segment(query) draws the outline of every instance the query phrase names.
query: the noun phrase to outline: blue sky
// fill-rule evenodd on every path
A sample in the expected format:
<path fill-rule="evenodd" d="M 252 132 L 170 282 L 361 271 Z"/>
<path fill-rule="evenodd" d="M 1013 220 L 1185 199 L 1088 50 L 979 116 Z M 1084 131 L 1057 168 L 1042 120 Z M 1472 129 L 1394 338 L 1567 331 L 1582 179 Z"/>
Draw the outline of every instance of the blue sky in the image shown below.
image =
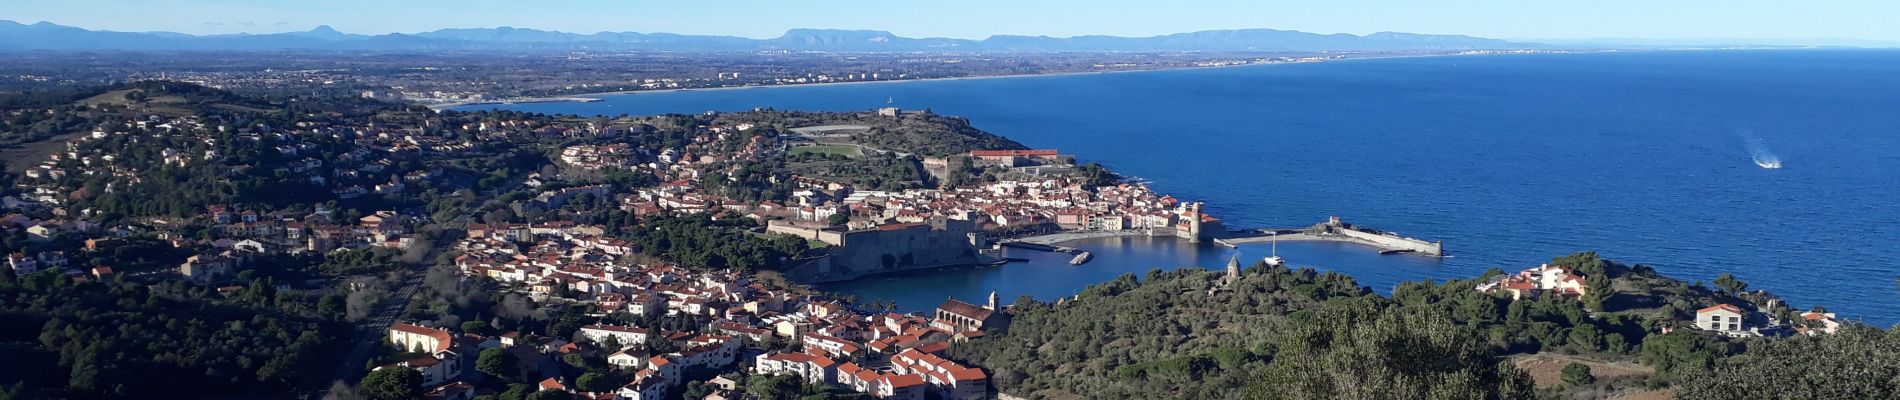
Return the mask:
<path fill-rule="evenodd" d="M 1325 33 L 1363 34 L 1384 31 L 1460 34 L 1511 39 L 1616 38 L 1843 38 L 1900 41 L 1900 1 L 1890 0 L 1430 0 L 1234 0 L 1212 1 L 1149 0 L 1143 1 L 951 0 L 939 1 L 753 0 L 731 1 L 620 0 L 532 1 L 526 0 L 7 0 L 0 18 L 29 23 L 42 20 L 88 28 L 128 31 L 172 31 L 198 34 L 306 30 L 323 23 L 351 33 L 415 32 L 452 27 L 514 26 L 575 32 L 628 31 L 775 37 L 790 27 L 884 29 L 903 36 L 977 38 L 998 34 L 1069 36 L 1089 34 L 1140 36 L 1213 29 L 1270 28 Z"/>

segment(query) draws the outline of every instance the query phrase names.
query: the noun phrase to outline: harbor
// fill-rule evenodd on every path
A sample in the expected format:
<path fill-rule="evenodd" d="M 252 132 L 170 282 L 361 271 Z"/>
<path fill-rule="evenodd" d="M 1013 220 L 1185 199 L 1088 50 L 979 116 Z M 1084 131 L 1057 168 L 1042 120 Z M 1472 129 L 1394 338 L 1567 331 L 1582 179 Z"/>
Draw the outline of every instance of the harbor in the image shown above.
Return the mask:
<path fill-rule="evenodd" d="M 1238 249 L 1246 245 L 1269 244 L 1273 246 L 1272 254 L 1262 260 L 1277 265 L 1285 262 L 1276 254 L 1279 242 L 1320 242 L 1344 244 L 1354 247 L 1371 247 L 1378 255 L 1413 254 L 1437 258 L 1445 256 L 1443 243 L 1404 236 L 1396 233 L 1352 225 L 1335 216 L 1325 222 L 1302 228 L 1237 230 L 1211 240 L 1212 244 L 1231 249 Z M 1116 230 L 1112 231 L 1072 231 L 996 241 L 992 250 L 1015 249 L 1072 255 L 1068 265 L 1079 266 L 1094 260 L 1095 253 L 1067 244 L 1111 240 L 1144 239 L 1166 241 L 1172 238 L 1145 230 Z M 1025 257 L 1002 258 L 1007 262 L 1025 262 Z"/>
<path fill-rule="evenodd" d="M 1208 242 L 1195 243 L 1174 237 L 1122 236 L 1097 236 L 1061 242 L 1047 250 L 1019 245 L 998 246 L 997 255 L 1010 261 L 1008 265 L 994 268 L 951 268 L 869 277 L 855 280 L 831 282 L 817 285 L 822 290 L 865 298 L 892 300 L 901 306 L 899 311 L 927 311 L 946 297 L 981 298 L 992 291 L 1005 293 L 1005 301 L 1023 295 L 1046 301 L 1073 295 L 1091 285 L 1111 281 L 1126 273 L 1140 277 L 1152 271 L 1186 268 L 1219 269 L 1237 255 L 1246 269 L 1276 252 L 1287 267 L 1349 273 L 1358 283 L 1379 292 L 1388 292 L 1400 282 L 1465 276 L 1465 272 L 1445 263 L 1443 257 L 1382 256 L 1361 244 L 1338 241 L 1302 241 L 1242 243 L 1237 249 Z M 1072 266 L 1074 254 L 1056 251 L 1056 247 L 1091 254 L 1091 260 L 1081 266 Z"/>
<path fill-rule="evenodd" d="M 1302 228 L 1270 228 L 1235 230 L 1210 240 L 1214 244 L 1230 248 L 1237 248 L 1244 245 L 1277 242 L 1334 242 L 1374 248 L 1378 254 L 1413 254 L 1436 257 L 1446 256 L 1443 243 L 1404 236 L 1396 233 L 1352 225 L 1332 216 L 1325 222 Z M 1076 266 L 1094 257 L 1085 251 L 1060 245 L 1064 243 L 1084 240 L 1145 237 L 1168 237 L 1151 231 L 1131 229 L 1107 231 L 1070 231 L 997 241 L 996 246 L 1076 255 Z"/>

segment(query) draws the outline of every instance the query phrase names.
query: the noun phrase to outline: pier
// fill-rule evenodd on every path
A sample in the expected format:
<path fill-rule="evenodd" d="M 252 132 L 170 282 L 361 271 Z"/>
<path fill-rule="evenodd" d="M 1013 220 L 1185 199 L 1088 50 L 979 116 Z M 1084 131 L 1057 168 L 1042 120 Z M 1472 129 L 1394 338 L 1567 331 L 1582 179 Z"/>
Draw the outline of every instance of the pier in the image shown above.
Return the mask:
<path fill-rule="evenodd" d="M 1070 265 L 1080 265 L 1092 260 L 1093 256 L 1089 252 L 1074 248 L 1027 241 L 1008 240 L 997 243 L 999 246 L 1041 251 L 1070 254 L 1076 256 L 1070 260 Z"/>
<path fill-rule="evenodd" d="M 1235 247 L 1246 244 L 1263 243 L 1278 241 L 1314 241 L 1348 243 L 1372 247 L 1381 254 L 1417 254 L 1442 258 L 1445 254 L 1442 242 L 1429 241 L 1400 235 L 1396 233 L 1352 225 L 1341 221 L 1338 217 L 1332 217 L 1327 221 L 1303 228 L 1259 229 L 1232 231 L 1211 241 L 1217 245 Z M 995 242 L 996 246 L 1075 255 L 1072 264 L 1079 265 L 1092 259 L 1092 255 L 1078 249 L 1057 245 L 1065 241 L 1096 238 L 1156 236 L 1155 232 L 1143 230 L 1121 230 L 1117 231 L 1075 231 L 1013 239 L 1006 239 Z"/>
<path fill-rule="evenodd" d="M 1396 233 L 1355 226 L 1341 222 L 1338 217 L 1331 217 L 1329 221 L 1305 228 L 1287 229 L 1262 229 L 1239 232 L 1213 241 L 1217 244 L 1230 247 L 1237 247 L 1243 244 L 1260 243 L 1276 241 L 1326 241 L 1358 244 L 1373 247 L 1383 254 L 1394 254 L 1411 253 L 1439 257 L 1445 256 L 1442 242 L 1435 242 L 1403 236 Z"/>

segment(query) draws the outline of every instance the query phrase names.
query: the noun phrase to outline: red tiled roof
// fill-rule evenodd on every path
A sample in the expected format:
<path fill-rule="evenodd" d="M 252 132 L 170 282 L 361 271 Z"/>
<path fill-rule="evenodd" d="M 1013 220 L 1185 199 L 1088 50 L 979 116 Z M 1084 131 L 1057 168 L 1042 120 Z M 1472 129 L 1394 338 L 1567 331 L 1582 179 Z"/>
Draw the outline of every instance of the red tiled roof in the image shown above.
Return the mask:
<path fill-rule="evenodd" d="M 944 342 L 939 342 L 917 347 L 913 349 L 928 354 L 937 354 L 947 349 L 948 344 Z"/>
<path fill-rule="evenodd" d="M 984 320 L 990 317 L 996 311 L 955 299 L 948 299 L 938 307 L 939 310 L 977 320 Z"/>
<path fill-rule="evenodd" d="M 898 374 L 888 376 L 885 378 L 889 385 L 895 388 L 906 388 L 924 384 L 924 380 L 921 375 L 911 374 Z"/>
<path fill-rule="evenodd" d="M 449 332 L 442 330 L 429 328 L 403 323 L 396 323 L 391 326 L 390 330 L 426 336 L 436 339 L 438 345 L 430 352 L 435 352 L 446 351 L 452 344 L 453 337 Z"/>
<path fill-rule="evenodd" d="M 636 327 L 628 327 L 608 325 L 597 325 L 599 324 L 582 327 L 585 329 L 590 329 L 610 331 L 630 333 L 643 334 L 643 335 L 648 333 L 647 329 Z"/>
<path fill-rule="evenodd" d="M 842 374 L 846 374 L 854 376 L 864 370 L 856 364 L 850 362 L 846 362 L 838 365 L 838 371 Z"/>
<path fill-rule="evenodd" d="M 949 370 L 952 378 L 958 381 L 965 381 L 984 380 L 988 378 L 982 370 L 975 368 L 954 368 Z"/>
<path fill-rule="evenodd" d="M 1697 310 L 1698 314 L 1717 311 L 1727 311 L 1739 314 L 1743 314 L 1746 312 L 1739 307 L 1731 304 L 1721 304 Z"/>
<path fill-rule="evenodd" d="M 810 362 L 820 368 L 829 368 L 836 364 L 836 361 L 826 357 L 820 357 L 814 356 Z"/>

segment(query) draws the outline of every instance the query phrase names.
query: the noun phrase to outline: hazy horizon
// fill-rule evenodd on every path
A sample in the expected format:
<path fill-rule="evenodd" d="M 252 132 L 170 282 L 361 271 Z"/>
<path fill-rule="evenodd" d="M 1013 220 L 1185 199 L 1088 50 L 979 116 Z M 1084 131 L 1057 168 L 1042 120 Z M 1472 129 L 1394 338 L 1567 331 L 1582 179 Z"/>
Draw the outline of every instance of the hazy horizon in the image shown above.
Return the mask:
<path fill-rule="evenodd" d="M 1525 43 L 1538 43 L 1556 45 L 1584 45 L 1588 44 L 1651 46 L 1727 45 L 1816 46 L 1900 47 L 1900 40 L 1866 39 L 1846 37 L 1779 37 L 1722 38 L 1714 37 L 1685 38 L 1617 37 L 1561 38 L 1531 38 L 1493 37 L 1446 32 L 1377 31 L 1350 35 L 1361 36 L 1385 32 L 1436 35 L 1458 35 Z M 507 25 L 485 26 L 457 26 L 415 31 L 377 33 L 357 32 L 337 28 L 330 24 L 319 24 L 308 28 L 250 32 L 222 33 L 198 33 L 156 30 L 117 30 L 51 21 L 34 21 L 0 18 L 0 21 L 10 21 L 26 25 L 46 23 L 89 30 L 134 33 L 163 33 L 184 34 L 202 37 L 219 36 L 266 35 L 307 32 L 326 26 L 341 33 L 362 35 L 415 34 L 447 29 L 479 29 L 512 28 L 576 34 L 617 33 L 626 32 L 738 37 L 759 40 L 774 39 L 786 33 L 763 36 L 746 36 L 717 33 L 693 33 L 662 31 L 578 31 Z M 1323 34 L 1338 34 L 1333 33 L 1304 31 L 1272 27 L 1242 27 L 1161 33 L 1150 35 L 1117 35 L 1089 34 L 1069 36 L 1037 35 L 1025 35 L 1002 33 L 970 38 L 950 38 L 956 39 L 981 40 L 997 36 L 1042 36 L 1060 38 L 1092 36 L 1152 37 L 1173 34 L 1212 31 L 1264 29 L 1295 31 Z M 786 31 L 797 29 L 854 31 L 881 31 L 908 38 L 946 38 L 939 36 L 908 35 L 888 29 L 865 27 L 854 28 L 790 27 Z"/>
<path fill-rule="evenodd" d="M 1851 0 L 1820 7 L 1767 0 L 1661 3 L 1619 0 L 1581 4 L 1470 1 L 1448 4 L 1355 0 L 1317 4 L 1280 5 L 1230 1 L 1207 1 L 1190 4 L 1157 4 L 1120 0 L 1091 3 L 1087 6 L 983 0 L 948 4 L 919 4 L 829 0 L 799 3 L 759 2 L 712 4 L 668 0 L 636 3 L 594 0 L 539 4 L 508 0 L 374 2 L 359 0 L 252 3 L 233 0 L 173 0 L 131 3 L 107 0 L 76 0 L 53 3 L 12 4 L 0 18 L 27 24 L 43 21 L 88 29 L 130 32 L 174 32 L 198 35 L 295 33 L 326 24 L 341 32 L 371 35 L 424 32 L 438 29 L 512 27 L 576 33 L 631 32 L 734 36 L 758 39 L 773 38 L 792 28 L 885 30 L 902 37 L 976 39 L 997 35 L 1068 37 L 1094 35 L 1138 37 L 1198 31 L 1260 28 L 1360 35 L 1382 32 L 1461 35 L 1523 41 L 1639 40 L 1690 41 L 1828 40 L 1900 43 L 1900 27 L 1892 26 L 1883 16 L 1900 15 L 1900 3 Z"/>

